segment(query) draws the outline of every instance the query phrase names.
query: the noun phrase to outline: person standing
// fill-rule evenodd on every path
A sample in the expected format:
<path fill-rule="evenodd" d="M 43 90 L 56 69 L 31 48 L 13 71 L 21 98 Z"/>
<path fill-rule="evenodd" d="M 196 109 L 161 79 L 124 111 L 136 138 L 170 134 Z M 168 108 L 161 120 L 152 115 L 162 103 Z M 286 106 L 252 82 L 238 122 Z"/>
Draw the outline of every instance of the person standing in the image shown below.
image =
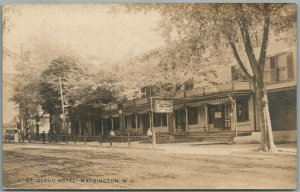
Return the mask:
<path fill-rule="evenodd" d="M 46 135 L 44 130 L 43 133 L 41 135 L 43 142 L 44 145 L 45 143 Z"/>

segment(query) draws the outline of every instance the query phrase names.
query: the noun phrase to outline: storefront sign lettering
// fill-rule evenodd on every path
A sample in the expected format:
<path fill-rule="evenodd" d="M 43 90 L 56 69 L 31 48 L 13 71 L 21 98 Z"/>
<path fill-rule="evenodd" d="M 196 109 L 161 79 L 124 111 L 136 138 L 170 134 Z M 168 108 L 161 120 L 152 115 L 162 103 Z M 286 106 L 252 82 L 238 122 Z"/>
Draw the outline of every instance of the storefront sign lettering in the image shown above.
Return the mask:
<path fill-rule="evenodd" d="M 173 112 L 173 101 L 166 101 L 160 100 L 156 100 L 155 103 L 154 108 L 154 112 L 159 113 L 169 113 Z"/>

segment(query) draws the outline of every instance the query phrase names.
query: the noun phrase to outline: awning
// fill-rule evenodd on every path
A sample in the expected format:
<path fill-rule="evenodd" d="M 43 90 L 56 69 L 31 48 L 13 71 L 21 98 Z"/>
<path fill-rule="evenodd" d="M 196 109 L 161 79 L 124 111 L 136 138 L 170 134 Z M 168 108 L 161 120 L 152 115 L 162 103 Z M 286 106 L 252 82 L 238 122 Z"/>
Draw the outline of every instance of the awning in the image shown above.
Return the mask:
<path fill-rule="evenodd" d="M 230 102 L 230 98 L 216 98 L 218 99 L 214 99 L 205 101 L 205 103 L 209 104 L 210 105 L 218 105 L 223 104 L 229 102 Z"/>
<path fill-rule="evenodd" d="M 191 107 L 196 107 L 200 106 L 204 104 L 204 101 L 197 101 L 195 102 L 191 102 L 186 104 L 186 106 Z"/>
<path fill-rule="evenodd" d="M 120 115 L 116 113 L 115 114 L 111 114 L 111 117 L 119 117 Z"/>
<path fill-rule="evenodd" d="M 145 110 L 140 110 L 136 112 L 139 114 L 145 114 L 151 111 L 149 110 L 151 109 L 143 109 Z"/>
<path fill-rule="evenodd" d="M 127 112 L 123 112 L 123 115 L 127 116 L 135 114 L 134 113 L 132 110 L 131 112 L 129 111 Z"/>
<path fill-rule="evenodd" d="M 102 115 L 101 118 L 104 119 L 109 119 L 111 117 L 108 115 Z"/>

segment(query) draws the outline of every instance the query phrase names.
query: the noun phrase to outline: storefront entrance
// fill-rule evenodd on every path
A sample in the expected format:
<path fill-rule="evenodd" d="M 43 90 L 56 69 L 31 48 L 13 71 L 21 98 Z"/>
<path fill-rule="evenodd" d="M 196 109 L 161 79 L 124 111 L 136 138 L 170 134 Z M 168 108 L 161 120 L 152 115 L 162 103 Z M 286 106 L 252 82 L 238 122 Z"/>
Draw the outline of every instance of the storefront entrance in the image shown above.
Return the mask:
<path fill-rule="evenodd" d="M 141 118 L 143 123 L 143 134 L 147 134 L 147 130 L 150 128 L 150 118 L 148 113 L 146 114 L 141 114 Z"/>
<path fill-rule="evenodd" d="M 208 120 L 209 130 L 207 131 L 216 132 L 226 130 L 230 130 L 231 124 L 230 118 L 231 106 L 228 104 L 222 104 L 218 105 L 208 105 Z"/>

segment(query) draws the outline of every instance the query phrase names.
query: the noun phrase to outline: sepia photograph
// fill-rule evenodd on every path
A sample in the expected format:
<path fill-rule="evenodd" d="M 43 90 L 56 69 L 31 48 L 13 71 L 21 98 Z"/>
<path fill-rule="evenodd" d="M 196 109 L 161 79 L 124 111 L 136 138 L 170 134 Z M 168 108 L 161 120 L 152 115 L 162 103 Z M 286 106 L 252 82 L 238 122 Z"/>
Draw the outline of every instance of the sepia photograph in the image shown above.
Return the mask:
<path fill-rule="evenodd" d="M 2 190 L 225 190 L 292 190 L 297 188 L 297 4 L 292 3 L 133 3 L 121 4 L 89 3 L 2 4 Z"/>

